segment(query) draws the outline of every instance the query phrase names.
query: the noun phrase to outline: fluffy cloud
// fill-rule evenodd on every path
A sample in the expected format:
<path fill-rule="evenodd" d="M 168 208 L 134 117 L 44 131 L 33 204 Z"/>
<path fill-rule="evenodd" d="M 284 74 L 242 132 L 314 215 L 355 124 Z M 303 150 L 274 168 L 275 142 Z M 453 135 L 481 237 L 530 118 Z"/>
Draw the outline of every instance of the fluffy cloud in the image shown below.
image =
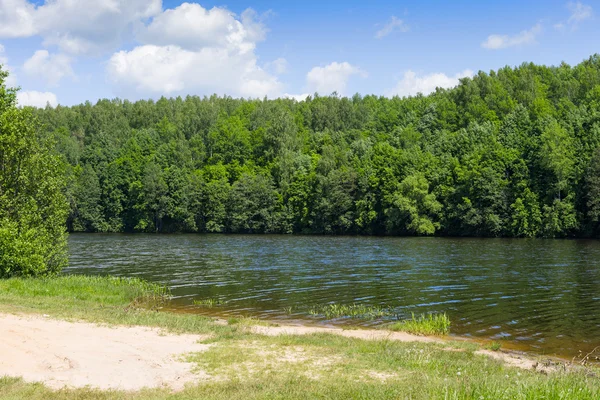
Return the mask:
<path fill-rule="evenodd" d="M 43 108 L 48 104 L 55 108 L 58 104 L 58 101 L 56 95 L 50 92 L 26 91 L 22 91 L 17 93 L 17 101 L 20 106 L 29 106 Z"/>
<path fill-rule="evenodd" d="M 165 94 L 170 95 L 190 93 L 205 94 L 215 93 L 247 97 L 280 96 L 283 88 L 279 80 L 257 65 L 257 57 L 254 51 L 257 43 L 265 38 L 266 28 L 257 19 L 253 10 L 247 10 L 239 17 L 223 8 L 204 9 L 200 5 L 184 3 L 177 8 L 167 10 L 156 16 L 145 29 L 138 31 L 138 39 L 144 44 L 129 51 L 122 51 L 114 54 L 109 61 L 107 68 L 109 78 L 122 92 L 136 96 Z"/>
<path fill-rule="evenodd" d="M 434 92 L 436 88 L 451 88 L 457 86 L 461 78 L 474 76 L 472 70 L 466 70 L 451 77 L 443 73 L 434 73 L 422 76 L 417 75 L 415 72 L 409 70 L 405 72 L 403 78 L 399 80 L 394 88 L 388 91 L 388 96 L 393 96 L 397 95 L 402 97 L 415 95 L 419 93 L 426 95 Z"/>
<path fill-rule="evenodd" d="M 35 6 L 26 0 L 0 0 L 0 37 L 5 38 L 27 37 L 35 35 L 38 31 L 34 20 Z"/>
<path fill-rule="evenodd" d="M 25 0 L 0 0 L 0 37 L 28 37 L 38 35 L 42 37 L 46 46 L 58 46 L 61 51 L 70 54 L 96 54 L 111 49 L 120 45 L 123 39 L 146 20 L 162 11 L 162 0 L 46 0 L 43 5 L 36 6 L 33 2 Z"/>
<path fill-rule="evenodd" d="M 189 51 L 177 46 L 166 46 L 144 45 L 127 52 L 122 51 L 113 55 L 108 63 L 108 73 L 110 78 L 120 89 L 140 95 L 149 94 L 162 94 L 171 95 L 179 93 L 227 94 L 248 97 L 277 96 L 281 90 L 281 84 L 275 77 L 271 76 L 256 65 L 256 58 L 252 55 L 244 57 L 237 54 L 233 54 L 222 48 L 206 48 L 199 51 Z"/>
<path fill-rule="evenodd" d="M 390 21 L 384 25 L 381 29 L 376 32 L 375 38 L 380 39 L 387 36 L 395 31 L 406 32 L 409 30 L 409 26 L 402 20 L 394 16 L 392 16 Z"/>
<path fill-rule="evenodd" d="M 16 87 L 17 85 L 17 80 L 16 75 L 13 70 L 8 63 L 8 59 L 5 55 L 5 51 L 4 47 L 1 43 L 0 46 L 0 66 L 1 64 L 4 70 L 9 72 L 9 75 L 5 82 L 6 86 L 11 87 Z"/>
<path fill-rule="evenodd" d="M 256 13 L 250 9 L 243 12 L 240 19 L 236 19 L 236 15 L 226 9 L 217 7 L 208 10 L 197 4 L 183 3 L 178 8 L 166 10 L 161 14 L 156 16 L 146 29 L 138 33 L 138 39 L 144 43 L 162 46 L 171 45 L 177 45 L 186 50 L 200 50 L 207 47 L 229 48 L 244 53 L 253 51 L 257 42 L 265 39 L 266 30 L 262 24 L 256 21 Z"/>
<path fill-rule="evenodd" d="M 521 31 L 520 33 L 513 35 L 500 35 L 496 34 L 488 36 L 487 40 L 482 43 L 482 47 L 493 50 L 511 47 L 528 45 L 536 43 L 536 38 L 542 31 L 542 26 L 538 22 L 535 26 L 528 30 Z"/>
<path fill-rule="evenodd" d="M 23 66 L 23 70 L 29 75 L 42 77 L 47 81 L 50 86 L 55 86 L 59 83 L 61 79 L 67 76 L 75 76 L 71 67 L 71 58 L 62 54 L 51 55 L 47 50 L 37 50 L 31 58 L 26 61 Z"/>
<path fill-rule="evenodd" d="M 358 75 L 363 77 L 367 76 L 366 72 L 346 62 L 340 63 L 334 62 L 324 67 L 314 67 L 307 75 L 307 84 L 310 92 L 317 92 L 321 94 L 328 95 L 334 92 L 341 94 L 344 94 L 349 79 L 354 75 Z"/>

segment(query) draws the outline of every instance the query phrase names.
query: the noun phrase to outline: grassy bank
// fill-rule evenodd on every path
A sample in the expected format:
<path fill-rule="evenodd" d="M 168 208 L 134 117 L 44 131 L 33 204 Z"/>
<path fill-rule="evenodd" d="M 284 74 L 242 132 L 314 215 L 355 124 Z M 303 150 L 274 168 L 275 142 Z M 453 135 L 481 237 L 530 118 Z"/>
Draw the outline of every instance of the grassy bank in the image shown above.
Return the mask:
<path fill-rule="evenodd" d="M 161 327 L 169 331 L 203 334 L 212 345 L 207 352 L 187 355 L 197 368 L 207 372 L 216 379 L 194 386 L 189 386 L 183 392 L 173 393 L 167 390 L 148 390 L 134 393 L 97 391 L 92 389 L 52 391 L 40 384 L 33 384 L 10 378 L 0 378 L 0 399 L 191 399 L 195 398 L 210 399 L 302 399 L 309 398 L 332 399 L 342 398 L 355 399 L 593 399 L 600 398 L 600 381 L 591 370 L 569 370 L 546 375 L 505 366 L 501 362 L 475 353 L 479 346 L 468 343 L 408 343 L 384 340 L 372 341 L 348 338 L 329 334 L 266 336 L 255 334 L 248 326 L 252 321 L 232 320 L 227 324 L 217 324 L 213 319 L 192 315 L 181 315 L 156 311 L 164 299 L 165 291 L 161 288 L 141 281 L 110 278 L 62 277 L 51 279 L 16 279 L 0 281 L 0 312 L 46 314 L 57 318 L 126 325 L 141 325 Z"/>

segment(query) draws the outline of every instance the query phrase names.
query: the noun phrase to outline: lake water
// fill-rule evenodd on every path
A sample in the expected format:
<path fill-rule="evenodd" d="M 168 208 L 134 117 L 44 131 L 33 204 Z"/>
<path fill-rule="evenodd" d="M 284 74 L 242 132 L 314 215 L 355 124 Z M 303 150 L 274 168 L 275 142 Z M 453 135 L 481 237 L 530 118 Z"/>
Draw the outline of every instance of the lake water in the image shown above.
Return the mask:
<path fill-rule="evenodd" d="M 291 320 L 330 325 L 343 324 L 375 325 L 389 323 L 394 317 L 371 321 L 343 320 L 328 321 L 308 314 L 309 307 L 328 303 L 390 306 L 401 318 L 415 313 L 446 312 L 452 321 L 451 335 L 500 341 L 503 345 L 544 354 L 572 357 L 600 345 L 600 241 L 569 240 L 333 237 L 315 236 L 136 235 L 72 234 L 69 240 L 71 258 L 68 273 L 134 276 L 167 285 L 175 296 L 172 307 L 178 311 L 253 316 L 277 320 Z M 193 300 L 219 298 L 225 305 L 208 309 L 193 305 Z M 293 306 L 292 315 L 285 310 Z"/>

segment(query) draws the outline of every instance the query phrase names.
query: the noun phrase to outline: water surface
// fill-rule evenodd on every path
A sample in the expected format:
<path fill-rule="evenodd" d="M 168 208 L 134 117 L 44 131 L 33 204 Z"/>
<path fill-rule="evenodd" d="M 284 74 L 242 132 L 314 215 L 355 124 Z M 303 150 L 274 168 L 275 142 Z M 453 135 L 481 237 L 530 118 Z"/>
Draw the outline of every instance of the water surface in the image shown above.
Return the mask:
<path fill-rule="evenodd" d="M 452 318 L 452 335 L 495 340 L 527 350 L 539 353 L 571 357 L 600 345 L 600 241 L 577 240 L 330 237 L 314 236 L 136 235 L 73 234 L 69 239 L 71 258 L 68 273 L 135 276 L 169 286 L 175 298 L 172 306 L 192 312 L 216 312 L 226 315 L 247 315 L 273 319 L 308 320 L 315 323 L 332 324 L 350 323 L 366 325 L 388 324 L 394 317 L 372 321 L 341 320 L 327 321 L 307 314 L 310 306 L 331 303 L 348 304 L 359 303 L 392 307 L 400 318 L 412 313 L 445 312 Z M 193 299 L 219 298 L 227 304 L 209 310 L 193 305 Z M 294 307 L 291 315 L 286 312 L 287 307 Z"/>

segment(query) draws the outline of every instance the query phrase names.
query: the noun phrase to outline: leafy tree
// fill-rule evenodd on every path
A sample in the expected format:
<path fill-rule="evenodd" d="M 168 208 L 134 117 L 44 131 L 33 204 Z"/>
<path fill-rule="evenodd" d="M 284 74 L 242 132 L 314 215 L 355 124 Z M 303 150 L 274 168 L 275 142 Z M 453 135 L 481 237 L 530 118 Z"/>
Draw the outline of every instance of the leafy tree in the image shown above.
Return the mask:
<path fill-rule="evenodd" d="M 274 189 L 270 178 L 259 174 L 254 176 L 245 173 L 232 187 L 228 203 L 228 216 L 230 231 L 238 233 L 268 233 L 277 232 L 279 228 L 281 216 L 280 211 L 280 200 L 278 194 Z"/>
<path fill-rule="evenodd" d="M 437 220 L 442 209 L 442 205 L 436 200 L 436 196 L 429 192 L 429 183 L 423 175 L 419 174 L 415 174 L 407 177 L 398 185 L 398 190 L 387 199 L 388 207 L 385 211 L 389 233 L 401 233 L 406 232 L 419 235 L 433 235 L 440 226 Z"/>
<path fill-rule="evenodd" d="M 6 88 L 5 81 L 8 74 L 0 69 L 0 277 L 23 276 L 38 276 L 58 273 L 67 262 L 66 233 L 67 203 L 63 192 L 65 188 L 65 170 L 60 157 L 54 153 L 54 145 L 49 139 L 40 134 L 39 126 L 30 109 L 18 109 L 16 103 L 16 89 Z"/>
<path fill-rule="evenodd" d="M 600 219 L 600 146 L 595 151 L 586 174 L 586 189 L 587 191 L 586 196 L 587 216 L 595 227 L 597 230 Z"/>
<path fill-rule="evenodd" d="M 542 165 L 550 171 L 554 177 L 554 185 L 556 189 L 556 195 L 559 201 L 564 193 L 570 186 L 574 167 L 574 160 L 573 141 L 564 128 L 556 121 L 551 121 L 544 130 L 541 136 L 541 149 Z"/>

